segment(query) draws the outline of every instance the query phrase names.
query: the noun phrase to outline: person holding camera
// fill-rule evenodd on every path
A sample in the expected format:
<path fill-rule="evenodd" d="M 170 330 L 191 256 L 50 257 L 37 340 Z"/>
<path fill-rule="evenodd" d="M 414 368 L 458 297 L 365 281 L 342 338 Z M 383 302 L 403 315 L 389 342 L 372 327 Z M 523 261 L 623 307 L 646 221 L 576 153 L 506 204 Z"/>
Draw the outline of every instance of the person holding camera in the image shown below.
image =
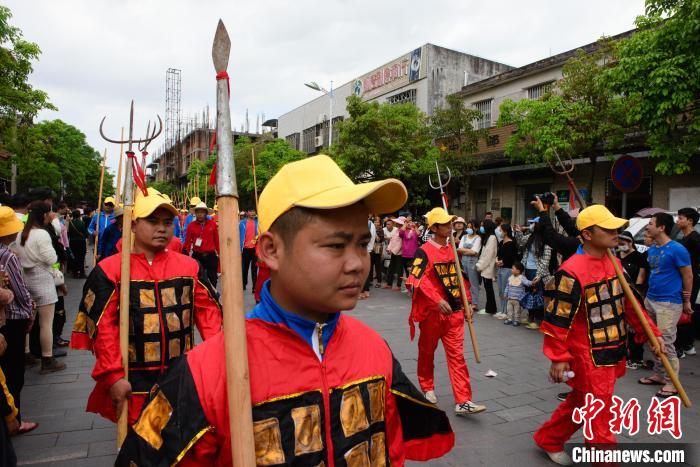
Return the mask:
<path fill-rule="evenodd" d="M 541 195 L 535 195 L 534 200 L 530 203 L 539 212 L 539 225 L 545 244 L 549 246 L 554 252 L 562 255 L 562 262 L 565 261 L 575 253 L 581 244 L 581 240 L 573 219 L 559 204 L 557 197 L 553 193 L 549 192 Z M 557 220 L 567 235 L 560 234 L 554 227 L 551 219 L 549 215 L 549 205 L 554 209 Z"/>

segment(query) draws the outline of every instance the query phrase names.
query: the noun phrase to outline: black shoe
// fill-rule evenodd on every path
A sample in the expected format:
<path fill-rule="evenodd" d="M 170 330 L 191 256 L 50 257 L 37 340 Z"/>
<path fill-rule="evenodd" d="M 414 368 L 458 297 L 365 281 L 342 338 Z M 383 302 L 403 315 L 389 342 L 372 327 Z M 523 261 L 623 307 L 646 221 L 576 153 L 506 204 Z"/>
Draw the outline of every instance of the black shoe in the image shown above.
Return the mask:
<path fill-rule="evenodd" d="M 565 401 L 567 397 L 572 391 L 568 392 L 565 392 L 557 394 L 557 399 L 560 401 Z"/>
<path fill-rule="evenodd" d="M 57 358 L 61 357 L 65 357 L 67 354 L 68 353 L 64 350 L 57 347 L 53 347 L 52 354 L 53 352 L 53 357 Z"/>
<path fill-rule="evenodd" d="M 32 367 L 36 365 L 40 362 L 40 360 L 30 353 L 25 353 L 25 358 L 24 363 L 26 367 Z"/>
<path fill-rule="evenodd" d="M 67 364 L 59 362 L 53 357 L 42 357 L 41 368 L 39 372 L 41 374 L 46 374 L 54 372 L 64 370 Z"/>

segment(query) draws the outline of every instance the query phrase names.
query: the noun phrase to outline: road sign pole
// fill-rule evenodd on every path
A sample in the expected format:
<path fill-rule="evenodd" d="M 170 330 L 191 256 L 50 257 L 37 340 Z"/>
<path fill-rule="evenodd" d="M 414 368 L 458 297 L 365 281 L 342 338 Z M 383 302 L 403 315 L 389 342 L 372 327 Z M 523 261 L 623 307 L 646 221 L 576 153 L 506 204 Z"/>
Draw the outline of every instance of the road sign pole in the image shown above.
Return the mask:
<path fill-rule="evenodd" d="M 622 195 L 622 203 L 621 214 L 622 218 L 627 218 L 627 192 L 623 192 Z"/>

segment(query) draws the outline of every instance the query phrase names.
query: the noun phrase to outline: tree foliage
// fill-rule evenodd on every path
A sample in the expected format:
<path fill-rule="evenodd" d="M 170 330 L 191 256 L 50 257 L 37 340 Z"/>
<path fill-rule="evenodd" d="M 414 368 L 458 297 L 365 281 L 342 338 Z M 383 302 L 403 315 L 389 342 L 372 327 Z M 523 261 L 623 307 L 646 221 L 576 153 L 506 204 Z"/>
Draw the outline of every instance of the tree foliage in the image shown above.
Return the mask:
<path fill-rule="evenodd" d="M 358 183 L 385 178 L 397 178 L 404 182 L 409 192 L 409 205 L 413 208 L 425 209 L 429 204 L 427 196 L 429 192 L 428 177 L 434 170 L 439 151 L 434 147 L 426 116 L 412 104 L 380 104 L 376 102 L 363 102 L 358 96 L 349 96 L 346 107 L 350 117 L 339 124 L 339 142 L 332 147 L 332 155 L 348 176 Z"/>
<path fill-rule="evenodd" d="M 563 66 L 563 77 L 553 85 L 551 91 L 539 99 L 524 99 L 517 102 L 506 100 L 501 104 L 498 126 L 515 125 L 514 132 L 505 145 L 504 153 L 512 160 L 530 163 L 554 162 L 557 154 L 562 158 L 573 157 L 584 157 L 589 159 L 594 168 L 599 157 L 613 154 L 623 143 L 627 128 L 625 115 L 626 99 L 612 91 L 606 84 L 605 73 L 611 62 L 613 50 L 608 40 L 602 38 L 596 51 L 588 54 L 580 50 Z M 588 182 L 588 193 L 591 193 L 595 171 L 591 169 L 591 176 Z"/>
<path fill-rule="evenodd" d="M 0 5 L 0 149 L 4 149 L 10 152 L 18 152 L 17 144 L 22 141 L 18 136 L 18 131 L 30 124 L 38 112 L 43 109 L 56 109 L 49 101 L 46 92 L 33 88 L 28 82 L 28 78 L 33 69 L 32 62 L 40 56 L 40 50 L 37 44 L 24 40 L 20 29 L 10 25 L 11 13 L 8 8 Z"/>
<path fill-rule="evenodd" d="M 87 143 L 84 134 L 75 127 L 57 119 L 43 122 L 23 130 L 22 152 L 13 156 L 9 163 L 17 163 L 17 184 L 20 191 L 42 186 L 49 187 L 70 202 L 85 200 L 94 204 L 98 197 L 102 156 Z M 113 194 L 113 176 L 105 171 L 103 197 Z"/>
<path fill-rule="evenodd" d="M 645 132 L 654 157 L 660 158 L 655 169 L 663 174 L 679 174 L 689 171 L 688 159 L 698 154 L 700 146 L 700 13 L 700 0 L 646 0 L 646 15 L 637 17 L 638 32 L 617 44 L 617 65 L 608 71 L 609 83 L 614 92 L 628 96 L 627 116 L 629 124 L 636 126 Z"/>

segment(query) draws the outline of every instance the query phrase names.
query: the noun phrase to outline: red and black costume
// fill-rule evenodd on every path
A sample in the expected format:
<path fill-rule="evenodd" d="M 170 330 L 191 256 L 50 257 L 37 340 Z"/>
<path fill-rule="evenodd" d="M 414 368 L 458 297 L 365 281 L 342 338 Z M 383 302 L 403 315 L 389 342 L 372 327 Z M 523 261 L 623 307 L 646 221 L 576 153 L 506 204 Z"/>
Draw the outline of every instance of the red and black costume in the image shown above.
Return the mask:
<path fill-rule="evenodd" d="M 464 357 L 464 317 L 454 253 L 449 243 L 443 246 L 431 239 L 417 250 L 410 275 L 406 284 L 414 289 L 411 312 L 409 319 L 411 341 L 415 334 L 415 323 L 419 323 L 420 333 L 418 344 L 418 361 L 417 374 L 421 388 L 425 392 L 434 390 L 434 354 L 439 340 L 442 341 L 447 360 L 449 374 L 456 405 L 473 400 L 469 374 Z M 438 304 L 442 300 L 446 300 L 454 312 L 446 315 L 440 311 Z M 465 278 L 465 289 L 469 291 L 469 281 Z M 471 297 L 467 291 L 467 299 L 471 302 Z"/>
<path fill-rule="evenodd" d="M 215 293 L 196 261 L 182 254 L 167 250 L 156 254 L 150 266 L 143 254 L 131 254 L 131 269 L 129 319 L 129 370 L 128 379 L 132 386 L 132 395 L 129 401 L 129 423 L 134 422 L 149 391 L 160 375 L 164 373 L 172 360 L 194 347 L 193 319 L 202 337 L 207 340 L 221 329 L 222 317 Z M 86 411 L 97 413 L 115 422 L 116 416 L 109 393 L 111 386 L 124 376 L 119 343 L 119 289 L 121 269 L 121 255 L 116 254 L 100 262 L 87 279 L 71 339 L 71 348 L 94 351 L 96 362 L 92 374 L 97 383 L 88 400 Z"/>
<path fill-rule="evenodd" d="M 187 227 L 185 240 L 182 249 L 186 254 L 190 254 L 195 259 L 203 266 L 212 285 L 216 287 L 218 279 L 217 273 L 219 266 L 219 240 L 217 223 L 211 219 L 205 219 L 204 223 L 193 219 Z"/>
<path fill-rule="evenodd" d="M 257 465 L 402 466 L 405 459 L 426 460 L 441 456 L 453 448 L 454 436 L 445 413 L 425 399 L 405 376 L 385 341 L 372 329 L 353 318 L 337 313 L 324 324 L 315 323 L 283 310 L 272 298 L 267 284 L 262 291 L 262 301 L 247 318 L 246 327 Z M 177 362 L 152 391 L 139 419 L 127 437 L 117 460 L 117 465 L 230 466 L 231 460 L 223 332 L 198 347 Z M 315 346 L 309 339 L 318 339 Z"/>
<path fill-rule="evenodd" d="M 592 421 L 593 440 L 586 442 L 597 443 L 615 443 L 616 439 L 609 426 L 615 381 L 625 373 L 626 347 L 626 331 L 625 320 L 635 331 L 635 340 L 641 344 L 648 339 L 631 305 L 627 302 L 621 285 L 616 275 L 613 265 L 607 257 L 598 258 L 585 254 L 580 246 L 578 252 L 565 261 L 545 288 L 546 307 L 543 321 L 540 328 L 544 335 L 544 354 L 554 362 L 568 361 L 575 376 L 566 382 L 573 390 L 555 411 L 550 419 L 534 435 L 535 443 L 549 453 L 563 451 L 564 444 L 582 425 L 572 422 L 572 414 L 575 408 L 583 406 L 587 392 L 604 402 L 604 407 Z M 661 335 L 653 322 L 644 312 L 646 319 L 655 335 Z"/>

